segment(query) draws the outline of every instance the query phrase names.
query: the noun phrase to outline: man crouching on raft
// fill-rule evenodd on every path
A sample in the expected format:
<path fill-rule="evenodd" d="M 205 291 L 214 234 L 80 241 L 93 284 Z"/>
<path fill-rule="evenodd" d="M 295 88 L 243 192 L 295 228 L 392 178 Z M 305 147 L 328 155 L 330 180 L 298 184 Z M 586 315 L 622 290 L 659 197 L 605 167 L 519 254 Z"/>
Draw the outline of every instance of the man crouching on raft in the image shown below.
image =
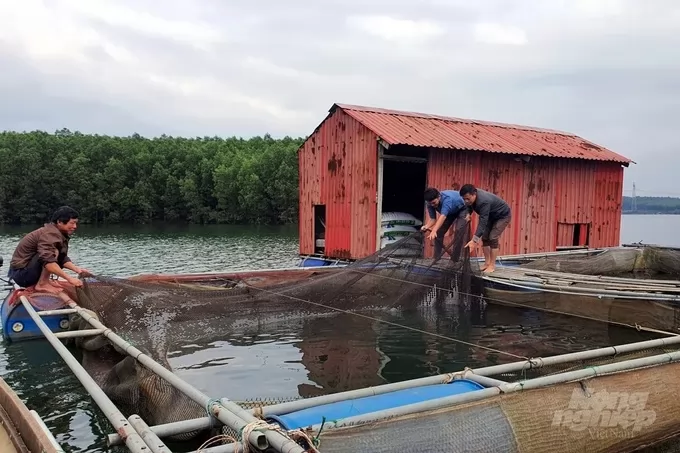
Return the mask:
<path fill-rule="evenodd" d="M 62 269 L 66 268 L 82 276 L 91 275 L 90 272 L 75 265 L 68 256 L 68 243 L 78 224 L 78 213 L 67 205 L 54 211 L 50 222 L 26 235 L 21 239 L 14 252 L 9 266 L 8 277 L 23 288 L 28 288 L 34 286 L 35 291 L 57 293 L 64 289 L 59 283 L 50 279 L 51 274 L 59 276 L 75 287 L 80 287 L 83 283 L 78 279 L 70 276 Z"/>
<path fill-rule="evenodd" d="M 501 198 L 493 194 L 477 188 L 470 184 L 466 184 L 461 187 L 460 192 L 461 197 L 465 200 L 466 205 L 471 207 L 479 216 L 478 224 L 473 239 L 464 247 L 469 248 L 478 247 L 481 239 L 485 261 L 485 265 L 480 270 L 486 273 L 492 273 L 495 269 L 495 265 L 499 250 L 499 238 L 511 221 L 511 210 L 508 204 Z"/>

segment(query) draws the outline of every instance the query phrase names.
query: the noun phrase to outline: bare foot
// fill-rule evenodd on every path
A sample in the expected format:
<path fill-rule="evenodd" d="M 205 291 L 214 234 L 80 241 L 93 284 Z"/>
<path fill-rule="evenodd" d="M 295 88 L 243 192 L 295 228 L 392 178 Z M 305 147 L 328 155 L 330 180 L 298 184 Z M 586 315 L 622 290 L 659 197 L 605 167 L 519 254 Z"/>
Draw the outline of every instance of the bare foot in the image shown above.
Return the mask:
<path fill-rule="evenodd" d="M 61 292 L 62 289 L 51 284 L 47 284 L 45 285 L 36 285 L 35 287 L 35 291 L 40 292 L 57 293 Z"/>
<path fill-rule="evenodd" d="M 490 273 L 494 272 L 495 268 L 495 266 L 488 266 L 482 271 L 485 273 Z"/>
<path fill-rule="evenodd" d="M 488 267 L 488 265 L 484 264 L 486 265 L 482 265 L 480 268 L 479 267 L 480 271 L 484 272 Z"/>
<path fill-rule="evenodd" d="M 62 288 L 58 281 L 53 279 L 49 279 L 49 283 L 52 285 L 61 289 Z"/>

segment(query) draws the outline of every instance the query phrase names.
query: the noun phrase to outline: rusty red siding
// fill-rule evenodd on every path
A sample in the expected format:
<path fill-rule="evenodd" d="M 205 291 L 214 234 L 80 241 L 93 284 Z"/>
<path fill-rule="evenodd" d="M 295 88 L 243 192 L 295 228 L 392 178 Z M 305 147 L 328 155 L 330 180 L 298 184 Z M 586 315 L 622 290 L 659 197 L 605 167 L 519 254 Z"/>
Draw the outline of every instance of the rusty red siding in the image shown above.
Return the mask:
<path fill-rule="evenodd" d="M 618 163 L 583 161 L 572 159 L 535 158 L 527 162 L 506 156 L 467 151 L 431 150 L 428 165 L 428 185 L 443 189 L 468 183 L 497 194 L 511 206 L 513 220 L 501 239 L 501 254 L 533 253 L 555 250 L 557 246 L 572 245 L 574 228 L 566 225 L 589 224 L 588 245 L 592 247 L 619 246 L 623 170 Z M 473 231 L 477 224 L 477 215 L 472 220 Z"/>
<path fill-rule="evenodd" d="M 357 121 L 338 109 L 330 115 L 305 142 L 299 151 L 299 245 L 301 254 L 314 254 L 314 205 L 326 205 L 325 255 L 337 258 L 354 258 L 366 256 L 374 252 L 376 247 L 375 234 L 377 223 L 377 136 Z"/>

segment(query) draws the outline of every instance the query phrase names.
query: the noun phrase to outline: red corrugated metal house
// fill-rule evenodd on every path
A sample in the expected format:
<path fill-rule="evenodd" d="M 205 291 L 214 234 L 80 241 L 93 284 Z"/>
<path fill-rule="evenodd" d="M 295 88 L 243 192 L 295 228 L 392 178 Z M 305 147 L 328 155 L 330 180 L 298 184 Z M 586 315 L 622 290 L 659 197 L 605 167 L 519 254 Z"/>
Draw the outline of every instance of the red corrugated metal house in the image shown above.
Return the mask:
<path fill-rule="evenodd" d="M 619 245 L 621 210 L 623 191 L 623 168 L 633 161 L 569 133 L 521 126 L 338 104 L 334 104 L 325 119 L 299 148 L 299 235 L 301 255 L 320 255 L 328 258 L 360 259 L 380 249 L 380 220 L 383 212 L 407 212 L 422 220 L 426 215 L 423 193 L 427 185 L 443 190 L 469 183 L 498 195 L 508 202 L 513 212 L 512 223 L 502 236 L 500 255 L 541 252 L 576 246 L 602 247 Z"/>

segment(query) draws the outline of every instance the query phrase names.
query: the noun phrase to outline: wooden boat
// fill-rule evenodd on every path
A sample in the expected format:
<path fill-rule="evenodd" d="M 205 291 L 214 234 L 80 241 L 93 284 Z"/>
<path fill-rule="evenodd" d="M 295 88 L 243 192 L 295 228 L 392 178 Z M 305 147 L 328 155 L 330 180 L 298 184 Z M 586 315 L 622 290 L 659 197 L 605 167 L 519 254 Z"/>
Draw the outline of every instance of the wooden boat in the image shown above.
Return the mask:
<path fill-rule="evenodd" d="M 21 400 L 2 378 L 0 378 L 0 452 L 5 453 L 64 453 L 54 438 L 35 411 L 29 410 Z"/>

